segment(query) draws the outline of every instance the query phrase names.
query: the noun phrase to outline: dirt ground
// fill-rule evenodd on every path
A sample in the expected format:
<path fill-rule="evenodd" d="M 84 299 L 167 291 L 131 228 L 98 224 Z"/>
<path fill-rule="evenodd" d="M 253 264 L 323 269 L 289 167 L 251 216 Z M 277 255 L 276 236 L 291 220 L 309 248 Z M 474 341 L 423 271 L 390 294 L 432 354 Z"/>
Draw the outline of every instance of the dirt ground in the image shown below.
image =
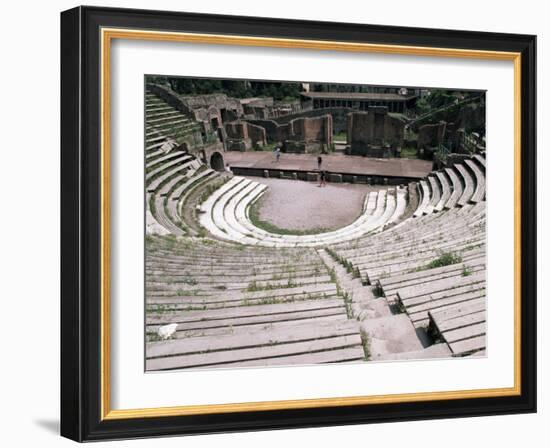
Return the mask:
<path fill-rule="evenodd" d="M 363 204 L 367 193 L 377 189 L 371 186 L 360 184 L 331 184 L 327 183 L 325 187 L 319 187 L 318 183 L 295 180 L 277 179 L 267 179 L 255 177 L 249 179 L 268 185 L 268 189 L 261 199 L 259 211 L 260 219 L 271 223 L 280 228 L 295 230 L 329 229 L 333 230 L 352 223 L 361 213 Z"/>

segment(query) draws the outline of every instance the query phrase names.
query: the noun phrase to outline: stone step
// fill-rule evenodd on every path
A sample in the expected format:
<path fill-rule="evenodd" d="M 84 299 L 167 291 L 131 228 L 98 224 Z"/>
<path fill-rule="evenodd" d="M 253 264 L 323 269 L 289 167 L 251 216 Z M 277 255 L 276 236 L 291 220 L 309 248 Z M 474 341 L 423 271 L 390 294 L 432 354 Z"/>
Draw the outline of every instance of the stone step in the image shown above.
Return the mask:
<path fill-rule="evenodd" d="M 325 351 L 296 355 L 283 356 L 267 360 L 261 359 L 254 360 L 243 362 L 239 362 L 238 367 L 260 367 L 280 365 L 311 365 L 316 364 L 364 362 L 364 356 L 363 348 L 359 346 L 348 348 L 335 348 Z"/>
<path fill-rule="evenodd" d="M 146 172 L 150 171 L 152 168 L 157 167 L 164 163 L 165 162 L 170 161 L 176 158 L 180 158 L 185 155 L 188 155 L 184 152 L 180 151 L 173 151 L 171 152 L 153 160 L 146 160 Z"/>
<path fill-rule="evenodd" d="M 423 243 L 419 242 L 415 244 L 394 250 L 390 249 L 386 252 L 381 252 L 369 254 L 359 257 L 346 257 L 353 265 L 365 269 L 384 270 L 386 266 L 389 266 L 400 263 L 414 263 L 418 260 L 425 260 L 429 258 L 435 259 L 445 252 L 455 252 L 467 250 L 472 246 L 484 245 L 485 239 L 483 233 L 470 235 L 467 233 L 453 237 Z"/>
<path fill-rule="evenodd" d="M 243 329 L 247 327 L 254 327 L 258 325 L 266 326 L 283 322 L 290 323 L 296 323 L 311 322 L 320 318 L 341 318 L 346 316 L 345 308 L 342 304 L 342 307 L 325 307 L 301 311 L 297 311 L 290 313 L 286 312 L 234 317 L 214 320 L 200 321 L 193 321 L 178 323 L 177 331 L 188 334 L 224 334 L 231 333 L 232 329 L 239 327 Z M 147 324 L 147 332 L 158 332 L 159 325 L 164 323 L 160 322 L 156 324 Z"/>
<path fill-rule="evenodd" d="M 429 206 L 430 200 L 430 192 L 428 184 L 425 180 L 421 180 L 417 185 L 419 195 L 420 199 L 418 207 L 414 213 L 412 217 L 417 217 L 421 216 L 426 213 Z"/>
<path fill-rule="evenodd" d="M 249 329 L 223 338 L 207 336 L 203 337 L 194 337 L 147 343 L 147 359 L 169 356 L 238 349 L 302 342 L 334 337 L 360 335 L 358 322 L 345 319 L 335 319 L 334 322 L 321 322 L 320 324 L 304 323 L 296 325 L 290 333 L 287 328 L 271 328 L 259 331 L 260 330 Z"/>
<path fill-rule="evenodd" d="M 181 164 L 177 163 L 167 169 L 163 169 L 162 173 L 158 176 L 153 179 L 146 182 L 146 188 L 148 193 L 154 193 L 158 191 L 165 183 L 171 180 L 174 176 L 178 176 L 179 178 L 184 177 L 190 168 L 188 163 Z"/>
<path fill-rule="evenodd" d="M 398 295 L 400 300 L 405 304 L 406 304 L 413 299 L 419 300 L 417 299 L 424 296 L 426 301 L 430 301 L 433 294 L 439 292 L 451 290 L 463 286 L 478 285 L 477 288 L 484 288 L 486 277 L 486 271 L 481 271 L 465 277 L 460 275 L 455 277 L 447 278 L 435 281 L 425 284 L 407 286 L 399 289 Z"/>
<path fill-rule="evenodd" d="M 215 192 L 211 201 L 202 205 L 202 209 L 205 213 L 201 218 L 201 224 L 217 238 L 235 241 L 243 244 L 272 245 L 277 247 L 294 246 L 318 246 L 345 239 L 350 239 L 365 233 L 382 227 L 391 218 L 395 211 L 396 205 L 395 197 L 383 190 L 378 193 L 376 209 L 370 214 L 364 214 L 353 223 L 338 230 L 312 235 L 282 235 L 274 234 L 258 228 L 251 223 L 246 212 L 248 206 L 261 195 L 265 187 L 248 179 L 241 179 L 232 183 L 222 191 Z M 367 202 L 367 210 L 371 210 Z"/>
<path fill-rule="evenodd" d="M 292 285 L 303 287 L 310 284 L 321 284 L 330 282 L 330 276 L 319 276 L 291 277 L 281 280 L 255 281 L 258 289 L 266 289 L 270 291 L 280 289 L 285 289 Z M 226 291 L 239 290 L 244 290 L 248 288 L 251 282 L 233 282 L 221 281 L 214 283 L 201 283 L 201 289 L 205 291 L 212 290 L 219 290 L 221 285 Z M 153 282 L 155 280 L 148 280 L 145 287 L 155 289 L 158 293 L 158 288 L 162 288 L 163 291 L 174 291 L 182 288 L 182 283 L 173 282 L 169 284 Z"/>
<path fill-rule="evenodd" d="M 258 276 L 265 276 L 271 278 L 284 278 L 302 276 L 313 274 L 319 275 L 319 273 L 325 272 L 324 266 L 316 262 L 313 264 L 308 264 L 306 268 L 298 268 L 290 270 L 285 265 L 269 264 L 258 261 L 251 264 L 247 263 L 244 267 L 237 258 L 233 263 L 226 263 L 220 266 L 217 262 L 207 263 L 197 267 L 191 259 L 188 263 L 181 262 L 176 265 L 167 268 L 161 264 L 151 265 L 146 265 L 146 275 L 160 275 L 175 278 L 183 273 L 196 277 L 217 277 L 227 275 L 228 279 L 235 277 L 254 280 Z"/>
<path fill-rule="evenodd" d="M 147 116 L 146 122 L 150 122 L 151 119 L 155 119 L 156 117 L 160 117 L 174 115 L 178 114 L 181 115 L 182 113 L 178 110 L 168 105 L 159 109 L 165 109 L 160 111 L 154 110 L 146 110 L 146 118 Z"/>
<path fill-rule="evenodd" d="M 269 359 L 299 355 L 310 355 L 314 353 L 331 351 L 343 348 L 357 347 L 358 357 L 362 352 L 361 339 L 359 335 L 349 335 L 347 336 L 338 336 L 324 339 L 302 342 L 296 342 L 287 344 L 267 345 L 251 348 L 218 351 L 186 355 L 177 355 L 158 359 L 150 359 L 146 360 L 147 369 L 154 370 L 160 370 L 197 367 L 207 367 L 225 365 L 239 365 L 243 362 L 264 360 L 269 366 Z"/>
<path fill-rule="evenodd" d="M 175 110 L 172 111 L 158 114 L 155 114 L 154 118 L 150 116 L 147 117 L 147 123 L 148 125 L 152 125 L 176 118 L 182 117 L 182 115 L 179 111 Z"/>
<path fill-rule="evenodd" d="M 188 165 L 194 160 L 192 156 L 188 155 L 185 153 L 181 153 L 176 156 L 171 158 L 164 163 L 149 170 L 146 174 L 146 186 L 157 176 L 175 167 L 183 167 Z"/>
<path fill-rule="evenodd" d="M 145 141 L 146 139 L 147 148 L 150 148 L 152 144 L 156 144 L 159 143 L 162 145 L 167 138 L 167 136 L 166 135 L 158 134 L 158 132 L 154 134 L 156 135 L 154 136 L 146 137 Z"/>
<path fill-rule="evenodd" d="M 407 189 L 405 188 L 398 187 L 396 194 L 396 206 L 394 211 L 391 217 L 387 220 L 385 226 L 396 222 L 400 218 L 404 215 L 407 207 Z"/>
<path fill-rule="evenodd" d="M 454 306 L 445 308 L 442 310 L 430 312 L 430 319 L 433 321 L 434 329 L 441 333 L 459 328 L 476 323 L 485 321 L 486 299 L 478 299 Z"/>
<path fill-rule="evenodd" d="M 480 224 L 485 223 L 485 216 L 484 214 L 471 220 L 465 220 L 455 216 L 450 224 L 445 217 L 432 224 L 427 225 L 417 217 L 411 221 L 418 221 L 417 225 L 413 226 L 413 231 L 409 232 L 402 227 L 403 232 L 395 232 L 390 234 L 384 233 L 381 238 L 373 239 L 371 234 L 368 240 L 358 242 L 358 244 L 346 249 L 338 249 L 338 252 L 343 256 L 350 259 L 363 257 L 369 254 L 374 254 L 382 251 L 386 252 L 409 248 L 409 247 L 421 245 L 427 242 L 458 237 L 465 234 L 480 233 L 485 232 Z"/>
<path fill-rule="evenodd" d="M 147 299 L 148 310 L 155 311 L 155 309 L 160 309 L 164 312 L 198 310 L 202 309 L 206 310 L 223 309 L 238 307 L 269 304 L 318 300 L 332 300 L 340 298 L 336 293 L 328 292 L 318 293 L 297 294 L 289 296 L 283 296 L 280 298 L 275 298 L 267 296 L 264 298 L 260 298 L 229 300 L 225 297 L 222 297 L 223 300 L 217 300 L 211 301 L 213 296 L 179 297 L 175 298 L 170 296 L 164 297 L 155 297 Z"/>
<path fill-rule="evenodd" d="M 343 300 L 339 299 L 333 300 L 321 300 L 311 301 L 292 302 L 276 304 L 256 305 L 217 310 L 170 312 L 172 313 L 148 313 L 146 320 L 147 325 L 163 325 L 171 323 L 185 324 L 186 323 L 206 323 L 210 322 L 214 324 L 220 321 L 242 318 L 257 317 L 262 318 L 271 315 L 287 314 L 291 316 L 294 313 L 305 311 L 312 311 L 328 309 L 338 309 L 344 306 Z"/>
<path fill-rule="evenodd" d="M 445 205 L 448 201 L 452 194 L 451 190 L 451 186 L 447 177 L 444 171 L 437 171 L 435 174 L 437 177 L 442 189 L 441 193 L 441 197 L 439 201 L 434 206 L 434 210 L 438 212 L 442 211 Z"/>
<path fill-rule="evenodd" d="M 165 201 L 164 197 L 156 196 L 155 199 L 155 210 L 153 215 L 159 224 L 161 225 L 172 234 L 177 235 L 183 235 L 185 234 L 184 230 L 179 227 L 173 222 L 169 218 L 165 211 L 164 203 Z M 146 203 L 149 204 L 149 199 Z"/>
<path fill-rule="evenodd" d="M 468 355 L 481 350 L 485 350 L 485 341 L 479 337 L 485 337 L 486 331 L 486 298 L 484 297 L 465 302 L 438 310 L 429 312 L 429 331 L 446 342 L 449 346 L 455 355 L 460 356 Z M 466 341 L 473 338 L 473 343 Z"/>
<path fill-rule="evenodd" d="M 446 168 L 445 171 L 447 175 L 451 181 L 452 188 L 452 192 L 450 197 L 445 205 L 445 208 L 450 209 L 455 207 L 462 196 L 463 192 L 463 187 L 458 176 L 456 172 L 453 168 Z"/>
<path fill-rule="evenodd" d="M 440 185 L 438 176 L 430 175 L 427 177 L 431 191 L 431 198 L 429 204 L 430 209 L 435 211 L 436 207 L 439 203 L 442 196 L 442 188 Z"/>
<path fill-rule="evenodd" d="M 167 270 L 170 268 L 180 269 L 182 265 L 190 265 L 191 268 L 203 269 L 205 268 L 214 270 L 218 267 L 222 269 L 228 266 L 234 266 L 236 270 L 239 266 L 247 271 L 256 268 L 258 272 L 265 268 L 273 272 L 289 272 L 294 269 L 294 264 L 301 265 L 307 263 L 312 263 L 319 264 L 319 261 L 314 252 L 301 255 L 297 254 L 291 255 L 277 254 L 277 252 L 265 253 L 256 253 L 241 251 L 236 249 L 233 251 L 221 251 L 213 254 L 208 252 L 201 254 L 195 254 L 190 252 L 186 254 L 168 254 L 158 251 L 152 254 L 148 254 L 146 262 L 147 267 L 158 266 L 158 262 Z"/>
<path fill-rule="evenodd" d="M 146 105 L 146 115 L 149 116 L 153 115 L 153 117 L 155 113 L 160 112 L 170 111 L 175 110 L 170 106 L 164 106 L 157 104 L 152 104 L 150 105 Z"/>
<path fill-rule="evenodd" d="M 478 202 L 483 200 L 485 196 L 485 176 L 475 163 L 471 160 L 465 160 L 464 163 L 470 170 L 473 173 L 476 180 L 476 186 L 473 194 L 471 198 L 471 202 Z"/>
<path fill-rule="evenodd" d="M 453 208 L 448 210 L 442 214 L 434 214 L 405 220 L 397 226 L 384 233 L 388 238 L 381 240 L 381 238 L 369 235 L 364 238 L 354 242 L 351 246 L 344 244 L 339 245 L 342 251 L 384 246 L 393 239 L 400 241 L 406 239 L 411 236 L 418 238 L 418 230 L 420 225 L 424 226 L 425 230 L 430 232 L 447 231 L 451 229 L 462 228 L 477 221 L 485 216 L 485 204 L 484 202 L 473 205 L 466 205 L 461 208 Z"/>
<path fill-rule="evenodd" d="M 486 293 L 485 289 L 475 289 L 475 285 L 470 285 L 434 294 L 434 299 L 430 302 L 426 302 L 412 306 L 407 307 L 407 313 L 416 327 L 425 326 L 429 326 L 429 312 L 436 311 L 442 311 L 445 307 L 454 306 L 476 300 L 486 300 Z"/>
<path fill-rule="evenodd" d="M 146 134 L 146 138 L 150 136 L 154 136 L 155 134 L 162 133 L 172 134 L 173 130 L 179 131 L 191 128 L 197 125 L 186 118 L 178 118 L 178 119 L 171 121 L 160 123 L 155 124 Z"/>
<path fill-rule="evenodd" d="M 362 266 L 355 266 L 360 272 L 363 279 L 368 283 L 374 285 L 378 284 L 379 281 L 391 276 L 407 274 L 425 268 L 427 264 L 437 257 L 437 252 L 435 252 L 430 255 L 423 258 L 418 258 L 411 261 L 406 261 L 400 260 L 394 264 L 390 263 L 382 267 L 363 268 Z M 461 248 L 456 248 L 460 252 Z"/>
<path fill-rule="evenodd" d="M 459 263 L 433 269 L 428 269 L 417 272 L 383 278 L 378 280 L 379 287 L 382 288 L 385 294 L 393 294 L 400 288 L 417 284 L 459 275 L 463 275 L 464 269 L 464 265 L 468 267 L 472 273 L 486 268 L 486 256 L 482 254 L 469 259 L 465 259 Z"/>
<path fill-rule="evenodd" d="M 163 146 L 165 143 L 165 141 L 159 141 L 159 142 L 146 146 L 146 154 L 148 154 L 152 151 Z M 163 153 L 165 152 L 163 151 L 162 151 Z"/>
<path fill-rule="evenodd" d="M 480 155 L 474 155 L 472 158 L 478 165 L 479 166 L 485 171 L 486 167 L 486 158 Z"/>
<path fill-rule="evenodd" d="M 421 350 L 406 352 L 394 353 L 390 353 L 380 356 L 378 360 L 380 361 L 401 360 L 410 360 L 433 359 L 451 357 L 452 353 L 446 343 L 441 343 L 439 344 L 435 344 Z"/>
<path fill-rule="evenodd" d="M 391 353 L 398 353 L 422 350 L 423 347 L 414 327 L 406 314 L 400 314 L 372 319 L 367 319 L 361 323 L 361 330 L 367 334 L 370 359 L 376 361 Z"/>
<path fill-rule="evenodd" d="M 483 334 L 478 336 L 460 340 L 448 344 L 454 356 L 465 356 L 474 354 L 477 352 L 484 351 L 486 348 L 486 338 L 485 334 Z M 484 326 L 482 330 L 478 330 L 484 332 Z"/>
<path fill-rule="evenodd" d="M 464 185 L 464 190 L 462 195 L 457 203 L 460 207 L 466 204 L 471 200 L 475 187 L 475 183 L 472 177 L 467 170 L 462 164 L 455 164 L 454 167 L 457 173 L 461 176 L 463 185 Z"/>

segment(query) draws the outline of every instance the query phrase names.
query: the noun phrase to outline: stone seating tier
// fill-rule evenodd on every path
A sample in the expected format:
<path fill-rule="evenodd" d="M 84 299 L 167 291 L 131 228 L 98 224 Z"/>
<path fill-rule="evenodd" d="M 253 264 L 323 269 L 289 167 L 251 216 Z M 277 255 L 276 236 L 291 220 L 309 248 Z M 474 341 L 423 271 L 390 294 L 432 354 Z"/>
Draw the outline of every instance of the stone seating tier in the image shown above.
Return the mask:
<path fill-rule="evenodd" d="M 382 190 L 371 193 L 367 198 L 363 213 L 355 222 L 338 230 L 312 235 L 283 235 L 271 233 L 257 227 L 251 222 L 247 211 L 251 204 L 263 194 L 266 188 L 263 184 L 236 176 L 211 195 L 201 206 L 202 214 L 200 218 L 201 225 L 217 238 L 224 240 L 233 241 L 243 244 L 277 247 L 314 247 L 356 238 L 366 233 L 376 231 L 384 227 L 389 221 L 398 219 L 397 208 L 397 189 Z M 400 190 L 400 209 L 403 210 L 403 194 Z"/>

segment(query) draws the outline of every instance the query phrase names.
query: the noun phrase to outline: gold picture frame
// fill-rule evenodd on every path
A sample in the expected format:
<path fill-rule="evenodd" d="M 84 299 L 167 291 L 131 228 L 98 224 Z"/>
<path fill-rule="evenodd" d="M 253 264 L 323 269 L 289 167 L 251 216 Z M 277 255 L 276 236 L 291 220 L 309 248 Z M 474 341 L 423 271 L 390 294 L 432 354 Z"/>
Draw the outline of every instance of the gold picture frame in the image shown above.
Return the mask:
<path fill-rule="evenodd" d="M 531 308 L 525 304 L 525 269 L 529 270 L 529 276 L 533 276 L 534 248 L 523 232 L 531 232 L 534 224 L 529 221 L 525 230 L 525 215 L 533 213 L 534 203 L 526 202 L 526 186 L 530 191 L 532 179 L 525 179 L 525 173 L 533 169 L 534 143 L 522 133 L 532 122 L 532 115 L 525 112 L 533 107 L 528 93 L 530 80 L 534 75 L 530 70 L 533 57 L 533 37 L 508 35 L 502 39 L 502 49 L 488 48 L 491 44 L 489 36 L 476 36 L 478 48 L 456 47 L 449 46 L 451 41 L 459 43 L 473 37 L 450 32 L 444 33 L 447 37 L 433 36 L 430 30 L 422 30 L 420 34 L 431 37 L 436 46 L 417 44 L 369 42 L 367 25 L 365 42 L 298 37 L 294 38 L 271 36 L 251 36 L 250 32 L 239 35 L 221 32 L 173 31 L 167 23 L 166 29 L 148 29 L 138 24 L 130 26 L 133 19 L 130 13 L 98 8 L 78 8 L 64 13 L 65 33 L 80 33 L 81 38 L 93 39 L 98 52 L 94 57 L 98 64 L 99 84 L 96 93 L 99 103 L 100 119 L 98 137 L 99 171 L 98 194 L 99 244 L 97 270 L 100 276 L 98 289 L 99 320 L 97 330 L 99 337 L 97 366 L 99 370 L 96 384 L 99 389 L 98 403 L 85 412 L 87 421 L 96 421 L 96 426 L 87 425 L 87 434 L 83 433 L 83 422 L 65 416 L 61 432 L 74 439 L 87 440 L 96 438 L 131 437 L 133 432 L 127 429 L 128 422 L 147 419 L 148 434 L 164 434 L 157 422 L 167 418 L 184 419 L 189 417 L 251 413 L 326 409 L 329 413 L 343 407 L 347 408 L 409 403 L 417 404 L 439 402 L 451 407 L 455 400 L 500 399 L 507 402 L 511 408 L 527 401 L 533 403 L 532 387 L 525 388 L 526 381 L 532 382 L 534 358 L 531 348 L 526 354 L 525 322 L 533 322 Z M 383 395 L 241 403 L 132 409 L 111 409 L 110 282 L 110 260 L 111 232 L 110 226 L 111 144 L 111 45 L 116 39 L 129 40 L 175 42 L 251 47 L 266 47 L 423 56 L 509 61 L 514 64 L 514 157 L 515 161 L 514 194 L 514 386 L 505 388 Z M 159 23 L 180 18 L 184 30 L 195 17 L 168 13 L 141 12 L 141 22 Z M 82 76 L 81 67 L 73 56 L 84 50 L 70 47 L 67 51 L 65 76 L 74 76 L 76 71 Z M 83 21 L 93 24 L 94 35 L 77 25 Z M 68 370 L 77 360 L 67 355 L 63 362 Z M 83 397 L 70 396 L 83 409 L 87 407 Z M 377 34 L 391 41 L 390 30 L 377 30 Z M 62 123 L 68 127 L 85 124 L 85 117 L 80 117 L 81 123 Z M 64 395 L 73 394 L 76 386 L 71 382 Z M 181 430 L 182 434 L 201 430 L 201 425 L 197 424 L 194 430 Z M 338 24 L 323 24 L 327 28 L 338 29 Z M 81 347 L 71 347 L 66 353 L 78 351 Z M 210 16 L 201 16 L 202 23 L 209 21 Z M 62 301 L 74 300 L 74 297 L 63 296 Z M 67 306 L 67 315 L 74 312 L 72 307 Z M 113 429 L 97 430 L 104 425 Z M 64 325 L 73 325 L 64 317 Z M 463 415 L 475 415 L 476 411 L 471 411 Z M 215 27 L 217 22 L 213 19 L 210 27 Z M 524 264 L 527 257 L 530 261 L 529 267 Z M 61 151 L 74 151 L 64 146 Z M 67 210 L 67 216 L 77 210 Z M 272 25 L 276 29 L 279 23 L 275 21 Z M 72 285 L 75 279 L 66 279 Z M 65 105 L 67 113 L 72 109 Z"/>

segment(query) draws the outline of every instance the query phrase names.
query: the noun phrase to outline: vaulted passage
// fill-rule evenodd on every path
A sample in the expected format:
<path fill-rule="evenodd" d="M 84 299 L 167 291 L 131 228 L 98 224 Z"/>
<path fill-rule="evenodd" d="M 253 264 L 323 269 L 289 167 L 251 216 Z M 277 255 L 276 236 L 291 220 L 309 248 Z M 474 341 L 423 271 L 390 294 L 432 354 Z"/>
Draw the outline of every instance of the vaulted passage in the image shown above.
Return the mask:
<path fill-rule="evenodd" d="M 224 160 L 222 154 L 218 152 L 214 152 L 211 156 L 210 160 L 210 164 L 211 168 L 217 171 L 224 171 L 225 163 L 224 165 Z"/>

